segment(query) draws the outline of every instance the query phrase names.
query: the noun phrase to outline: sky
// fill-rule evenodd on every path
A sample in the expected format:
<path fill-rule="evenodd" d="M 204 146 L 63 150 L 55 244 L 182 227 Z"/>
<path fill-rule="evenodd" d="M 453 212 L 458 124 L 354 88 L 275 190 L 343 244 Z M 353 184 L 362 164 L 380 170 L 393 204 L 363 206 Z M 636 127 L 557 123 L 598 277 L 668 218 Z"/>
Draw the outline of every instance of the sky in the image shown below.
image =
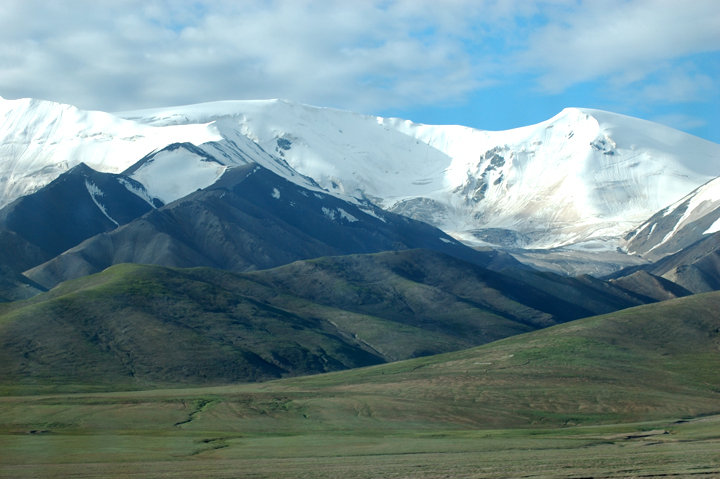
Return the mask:
<path fill-rule="evenodd" d="M 716 0 L 342 0 L 207 0 L 1 0 L 0 5 L 0 96 L 9 99 L 32 97 L 72 104 L 81 108 L 110 112 L 211 101 L 278 98 L 375 115 L 398 117 L 429 124 L 460 124 L 482 129 L 500 130 L 541 122 L 567 107 L 599 108 L 659 122 L 720 143 L 720 1 Z"/>

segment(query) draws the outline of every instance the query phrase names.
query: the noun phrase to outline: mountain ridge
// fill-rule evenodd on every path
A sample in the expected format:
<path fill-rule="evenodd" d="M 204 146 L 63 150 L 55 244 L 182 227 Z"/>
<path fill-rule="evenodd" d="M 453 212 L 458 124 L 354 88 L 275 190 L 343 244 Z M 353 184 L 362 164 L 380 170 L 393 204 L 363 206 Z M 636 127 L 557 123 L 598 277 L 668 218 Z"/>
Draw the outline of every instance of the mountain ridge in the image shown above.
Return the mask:
<path fill-rule="evenodd" d="M 50 256 L 54 256 L 96 234 L 109 231 L 142 215 L 156 207 L 161 206 L 162 202 L 150 197 L 141 184 L 124 175 L 98 172 L 83 163 L 79 163 L 44 187 L 34 193 L 20 197 L 12 203 L 0 209 L 0 228 L 14 231 L 33 244 L 41 248 Z"/>
<path fill-rule="evenodd" d="M 417 249 L 366 254 L 357 254 L 304 260 L 267 270 L 237 273 L 207 267 L 175 268 L 154 265 L 116 264 L 101 272 L 64 282 L 31 300 L 0 304 L 0 386 L 41 382 L 58 386 L 81 383 L 128 388 L 266 380 L 284 376 L 311 374 L 458 350 L 595 314 L 642 304 L 643 300 L 609 284 L 602 285 L 519 269 L 501 273 L 434 251 Z"/>
<path fill-rule="evenodd" d="M 27 277 L 49 288 L 62 281 L 97 272 L 117 263 L 146 263 L 177 267 L 209 266 L 236 271 L 270 268 L 297 260 L 321 256 L 424 247 L 447 253 L 477 264 L 520 267 L 520 263 L 506 253 L 473 250 L 430 225 L 382 210 L 369 203 L 359 204 L 346 202 L 330 194 L 306 189 L 254 163 L 225 169 L 221 178 L 212 185 L 152 211 L 126 224 L 88 239 L 47 262 L 24 272 Z"/>
<path fill-rule="evenodd" d="M 657 260 L 669 255 L 676 253 L 707 236 L 720 231 L 720 178 L 715 178 L 694 190 L 676 202 L 659 211 L 634 230 L 628 233 L 624 239 L 624 248 L 632 254 L 638 254 L 652 260 Z"/>
<path fill-rule="evenodd" d="M 36 189 L 44 181 L 80 160 L 104 171 L 121 172 L 144 156 L 178 142 L 188 142 L 230 166 L 254 161 L 306 187 L 311 181 L 330 193 L 347 200 L 366 198 L 386 208 L 430 223 L 470 244 L 494 244 L 502 246 L 545 248 L 591 241 L 613 250 L 624 233 L 715 176 L 720 156 L 720 146 L 657 124 L 599 110 L 567 108 L 554 117 L 538 124 L 494 133 L 458 126 L 419 125 L 406 120 L 368 116 L 326 108 L 311 107 L 281 100 L 220 102 L 122 113 L 117 116 L 34 100 L 4 100 L 1 112 L 9 119 L 0 135 L 5 145 L 0 151 L 4 167 L 0 178 L 14 178 L 11 188 L 5 182 L 3 199 Z M 206 174 L 206 179 L 192 187 L 205 187 L 219 176 Z M 101 129 L 87 122 L 96 118 Z M 172 171 L 164 167 L 155 177 Z M 16 130 L 22 125 L 25 136 Z M 164 197 L 165 202 L 179 198 Z"/>
<path fill-rule="evenodd" d="M 219 102 L 125 113 L 124 117 L 154 125 L 210 121 L 222 117 L 267 150 L 281 156 L 298 171 L 313 178 L 329 191 L 367 197 L 381 206 L 428 222 L 468 242 L 483 243 L 483 234 L 459 235 L 459 230 L 510 229 L 530 237 L 527 246 L 548 247 L 575 241 L 619 235 L 682 195 L 715 176 L 720 146 L 654 123 L 598 110 L 567 108 L 554 117 L 536 125 L 495 132 L 459 126 L 420 125 L 406 120 L 375 117 L 275 100 Z M 537 227 L 545 223 L 568 229 L 566 241 L 537 243 L 548 227 Z M 539 212 L 532 202 L 547 194 L 554 210 L 532 219 Z M 569 234 L 567 222 L 586 221 L 594 232 Z M 564 177 L 560 184 L 542 171 L 544 167 Z M 517 169 L 524 169 L 521 181 L 526 183 L 518 186 Z M 567 209 L 567 220 L 558 217 L 558 209 Z M 615 215 L 614 221 L 602 221 L 602 217 Z M 534 161 L 534 155 L 540 155 L 544 165 Z M 554 145 L 550 150 L 542 144 L 549 141 Z M 479 219 L 482 226 L 468 227 Z M 547 133 L 561 128 L 564 134 Z M 553 157 L 570 154 L 560 161 Z M 517 226 L 521 220 L 531 225 Z M 514 242 L 502 246 L 519 246 Z"/>

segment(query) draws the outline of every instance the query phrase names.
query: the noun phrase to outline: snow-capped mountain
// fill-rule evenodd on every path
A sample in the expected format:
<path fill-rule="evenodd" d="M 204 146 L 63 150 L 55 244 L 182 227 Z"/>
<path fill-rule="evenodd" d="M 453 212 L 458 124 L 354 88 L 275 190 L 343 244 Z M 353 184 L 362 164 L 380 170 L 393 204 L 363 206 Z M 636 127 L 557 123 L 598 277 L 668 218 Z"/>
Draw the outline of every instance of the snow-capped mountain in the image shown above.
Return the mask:
<path fill-rule="evenodd" d="M 35 100 L 0 100 L 0 205 L 36 189 L 81 161 L 102 172 L 123 172 L 146 186 L 149 194 L 168 202 L 215 182 L 227 167 L 255 162 L 304 187 L 325 190 L 344 199 L 366 198 L 387 209 L 425 221 L 468 243 L 545 248 L 602 240 L 605 246 L 616 247 L 624 233 L 720 173 L 720 146 L 654 123 L 602 111 L 570 108 L 540 124 L 495 133 L 458 126 L 433 126 L 275 100 L 220 102 L 115 114 L 82 111 L 70 106 Z"/>
<path fill-rule="evenodd" d="M 359 205 L 344 201 L 332 195 L 303 188 L 257 164 L 226 168 L 221 178 L 212 185 L 148 213 L 110 231 L 95 235 L 43 264 L 25 272 L 27 276 L 46 287 L 51 287 L 62 281 L 97 272 L 117 263 L 138 263 L 182 267 L 206 266 L 240 272 L 275 267 L 298 260 L 335 255 L 421 248 L 439 252 L 483 266 L 500 268 L 519 265 L 510 255 L 493 251 L 481 252 L 470 248 L 430 225 L 367 205 Z"/>
<path fill-rule="evenodd" d="M 150 152 L 174 142 L 191 142 L 197 144 L 222 138 L 210 125 L 187 125 L 164 127 L 154 127 L 126 120 L 108 113 L 93 111 L 84 111 L 72 106 L 34 99 L 6 100 L 0 98 L 0 207 L 16 198 L 34 191 L 47 184 L 65 171 L 80 163 L 84 163 L 94 169 L 103 172 L 120 173 Z"/>
<path fill-rule="evenodd" d="M 698 188 L 680 200 L 664 208 L 626 236 L 626 248 L 629 253 L 642 255 L 652 261 L 677 252 L 713 233 L 720 231 L 720 178 L 716 178 Z"/>
<path fill-rule="evenodd" d="M 142 184 L 124 175 L 98 172 L 82 163 L 62 174 L 49 184 L 30 194 L 17 199 L 0 210 L 0 230 L 12 231 L 30 244 L 39 248 L 50 258 L 94 235 L 112 230 L 137 218 L 156 207 L 162 206 L 161 202 L 149 196 Z"/>
<path fill-rule="evenodd" d="M 426 221 L 469 243 L 549 248 L 596 239 L 612 239 L 608 246 L 615 248 L 622 234 L 657 211 L 720 173 L 720 145 L 647 121 L 596 110 L 569 108 L 541 124 L 504 131 L 482 131 L 460 126 L 432 126 L 274 100 L 213 103 L 126 113 L 122 117 L 156 127 L 184 124 L 210 124 L 221 119 L 226 129 L 249 137 L 265 149 L 286 160 L 295 170 L 314 179 L 328 191 L 368 198 L 387 209 Z"/>
<path fill-rule="evenodd" d="M 110 113 L 80 110 L 73 106 L 33 99 L 8 100 L 0 99 L 0 208 L 19 197 L 36 191 L 64 172 L 81 163 L 101 172 L 123 173 L 141 182 L 150 195 L 167 203 L 215 182 L 223 173 L 226 167 L 257 163 L 305 187 L 321 190 L 311 179 L 301 176 L 283 160 L 264 151 L 258 144 L 227 125 L 227 121 L 220 117 L 204 123 L 192 122 L 187 116 L 185 124 L 150 125 L 145 122 L 126 120 Z"/>

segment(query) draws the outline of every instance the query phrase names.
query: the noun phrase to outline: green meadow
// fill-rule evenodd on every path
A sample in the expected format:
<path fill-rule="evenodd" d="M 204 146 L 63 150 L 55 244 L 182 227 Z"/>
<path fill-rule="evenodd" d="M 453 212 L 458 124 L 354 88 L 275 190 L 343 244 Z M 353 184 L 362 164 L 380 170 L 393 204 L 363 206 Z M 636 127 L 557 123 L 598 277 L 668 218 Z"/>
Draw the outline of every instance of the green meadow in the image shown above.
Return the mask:
<path fill-rule="evenodd" d="M 720 477 L 720 293 L 709 293 L 583 319 L 461 351 L 333 373 L 272 381 L 212 387 L 137 391 L 93 392 L 81 384 L 63 386 L 74 391 L 57 394 L 23 393 L 21 388 L 5 386 L 0 402 L 0 478 L 60 477 L 255 478 L 428 478 L 563 477 L 567 478 Z"/>

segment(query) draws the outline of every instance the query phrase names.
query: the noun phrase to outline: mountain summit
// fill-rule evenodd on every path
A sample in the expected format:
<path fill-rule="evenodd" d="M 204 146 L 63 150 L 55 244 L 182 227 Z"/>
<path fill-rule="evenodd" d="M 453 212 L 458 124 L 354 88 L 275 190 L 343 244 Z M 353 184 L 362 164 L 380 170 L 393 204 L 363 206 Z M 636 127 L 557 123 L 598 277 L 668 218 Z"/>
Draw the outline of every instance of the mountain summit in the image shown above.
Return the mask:
<path fill-rule="evenodd" d="M 0 206 L 37 189 L 81 161 L 101 172 L 121 173 L 136 164 L 129 176 L 143 184 L 150 194 L 168 203 L 216 181 L 227 167 L 256 163 L 304 187 L 313 188 L 355 202 L 369 200 L 386 209 L 432 224 L 468 244 L 531 248 L 551 248 L 574 245 L 613 250 L 622 244 L 622 236 L 657 212 L 718 175 L 720 168 L 720 145 L 654 123 L 599 110 L 568 108 L 540 124 L 504 131 L 483 131 L 460 126 L 434 126 L 303 105 L 281 100 L 219 102 L 114 114 L 81 111 L 74 107 L 36 100 L 0 100 Z M 172 183 L 162 180 L 172 174 Z"/>
<path fill-rule="evenodd" d="M 504 131 L 483 131 L 460 126 L 439 126 L 416 124 L 405 120 L 367 116 L 332 109 L 311 107 L 280 100 L 212 103 L 125 113 L 124 118 L 158 128 L 181 124 L 222 124 L 224 137 L 232 131 L 248 137 L 330 191 L 370 199 L 382 207 L 430 223 L 470 244 L 491 244 L 514 247 L 549 248 L 596 240 L 609 240 L 608 248 L 617 248 L 622 234 L 715 176 L 720 169 L 720 146 L 659 124 L 599 110 L 567 108 L 554 117 L 540 124 Z"/>

